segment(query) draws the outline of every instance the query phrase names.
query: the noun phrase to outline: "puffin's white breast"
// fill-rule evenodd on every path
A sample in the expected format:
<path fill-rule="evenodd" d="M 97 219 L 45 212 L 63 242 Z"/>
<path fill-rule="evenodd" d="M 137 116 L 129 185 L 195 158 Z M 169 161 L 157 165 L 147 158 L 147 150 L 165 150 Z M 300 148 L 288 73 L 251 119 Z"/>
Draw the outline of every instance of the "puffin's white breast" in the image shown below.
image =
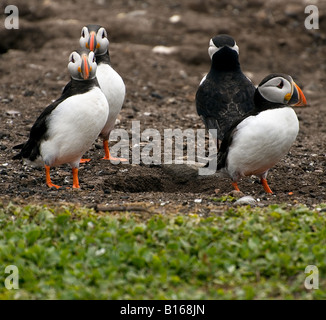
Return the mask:
<path fill-rule="evenodd" d="M 228 154 L 226 167 L 231 178 L 236 177 L 246 176 L 254 174 L 260 175 L 273 166 L 286 154 L 292 145 L 296 138 L 299 130 L 299 123 L 296 115 L 293 109 L 289 107 L 282 107 L 284 108 L 272 109 L 264 111 L 255 116 L 251 116 L 245 119 L 237 126 Z"/>
<path fill-rule="evenodd" d="M 96 75 L 100 86 L 109 104 L 110 110 L 108 119 L 106 124 L 102 131 L 102 134 L 108 134 L 113 128 L 117 117 L 122 107 L 124 101 L 125 95 L 125 85 L 121 77 L 112 67 L 107 64 L 102 63 L 98 65 L 97 71 Z"/>
<path fill-rule="evenodd" d="M 48 139 L 42 142 L 40 148 L 40 152 L 45 164 L 52 166 L 59 165 L 65 163 L 78 163 L 83 154 L 87 151 L 98 136 L 105 124 L 109 111 L 108 103 L 103 93 L 99 87 L 94 87 L 87 93 L 71 96 L 58 105 L 52 112 L 48 119 L 47 126 L 48 126 L 47 135 Z"/>

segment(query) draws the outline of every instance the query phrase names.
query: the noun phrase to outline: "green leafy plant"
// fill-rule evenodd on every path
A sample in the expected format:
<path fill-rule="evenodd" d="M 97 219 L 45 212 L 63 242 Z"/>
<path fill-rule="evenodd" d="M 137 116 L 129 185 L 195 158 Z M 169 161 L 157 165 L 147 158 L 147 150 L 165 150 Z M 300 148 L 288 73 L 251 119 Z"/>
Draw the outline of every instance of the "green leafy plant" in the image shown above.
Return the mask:
<path fill-rule="evenodd" d="M 290 207 L 274 205 L 264 208 L 241 207 L 228 209 L 222 214 L 209 216 L 205 218 L 195 215 L 147 215 L 142 219 L 130 212 L 110 213 L 96 212 L 91 209 L 66 206 L 55 208 L 44 206 L 29 206 L 21 207 L 10 204 L 0 209 L 0 299 L 326 299 L 326 293 L 326 248 L 326 230 L 324 206 L 312 210 L 304 206 Z M 320 269 L 319 289 L 307 290 L 304 286 L 306 265 L 315 265 Z M 19 290 L 7 290 L 4 285 L 5 275 L 4 268 L 8 265 L 16 265 L 19 271 Z"/>

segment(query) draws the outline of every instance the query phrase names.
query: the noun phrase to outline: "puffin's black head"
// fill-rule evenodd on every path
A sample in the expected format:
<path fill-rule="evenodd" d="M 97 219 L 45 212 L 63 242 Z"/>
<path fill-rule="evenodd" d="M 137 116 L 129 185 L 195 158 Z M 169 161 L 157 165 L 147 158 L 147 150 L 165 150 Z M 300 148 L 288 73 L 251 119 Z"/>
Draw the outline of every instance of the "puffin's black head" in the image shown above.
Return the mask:
<path fill-rule="evenodd" d="M 231 36 L 224 34 L 213 37 L 209 43 L 208 53 L 212 61 L 212 65 L 217 69 L 222 70 L 234 70 L 240 68 L 238 56 L 239 56 L 239 48 L 236 44 L 235 40 Z"/>
<path fill-rule="evenodd" d="M 272 108 L 276 105 L 293 106 L 304 106 L 307 104 L 306 99 L 302 91 L 293 80 L 291 76 L 284 74 L 271 74 L 264 78 L 259 85 L 256 90 L 254 98 L 256 107 L 260 109 L 263 108 Z"/>
<path fill-rule="evenodd" d="M 96 64 L 94 52 L 87 49 L 82 48 L 75 51 L 70 54 L 69 58 L 68 69 L 72 78 L 76 80 L 83 80 L 94 79 L 96 75 L 97 64 Z"/>
<path fill-rule="evenodd" d="M 80 43 L 80 47 L 89 49 L 99 55 L 105 54 L 108 50 L 109 42 L 105 28 L 99 25 L 88 25 L 84 27 L 83 27 L 81 31 Z"/>

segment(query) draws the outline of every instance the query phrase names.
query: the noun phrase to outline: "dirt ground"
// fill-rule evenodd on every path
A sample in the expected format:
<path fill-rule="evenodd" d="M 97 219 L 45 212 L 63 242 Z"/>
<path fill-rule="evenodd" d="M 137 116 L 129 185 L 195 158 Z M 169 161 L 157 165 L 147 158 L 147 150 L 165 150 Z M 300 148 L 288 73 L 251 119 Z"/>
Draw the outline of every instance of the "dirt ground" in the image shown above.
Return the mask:
<path fill-rule="evenodd" d="M 97 140 L 85 156 L 92 158 L 91 162 L 81 165 L 79 176 L 81 190 L 68 189 L 72 184 L 71 168 L 67 165 L 51 169 L 52 182 L 64 186 L 58 190 L 49 189 L 45 183 L 45 173 L 43 169 L 31 168 L 11 159 L 17 153 L 11 147 L 26 140 L 30 129 L 40 112 L 53 100 L 59 97 L 64 86 L 69 80 L 67 66 L 69 54 L 77 48 L 81 28 L 88 23 L 102 24 L 108 31 L 112 65 L 124 79 L 127 91 L 125 102 L 116 127 L 127 130 L 131 138 L 132 121 L 140 121 L 141 131 L 155 127 L 162 135 L 162 147 L 164 129 L 203 129 L 204 125 L 196 113 L 195 95 L 199 82 L 211 66 L 207 51 L 209 39 L 218 33 L 228 33 L 235 38 L 240 49 L 240 62 L 243 70 L 257 85 L 263 77 L 272 72 L 281 72 L 290 74 L 305 93 L 309 106 L 296 109 L 300 124 L 300 132 L 296 141 L 288 154 L 269 173 L 268 180 L 274 195 L 266 195 L 257 180 L 249 176 L 238 184 L 243 193 L 258 199 L 261 206 L 276 203 L 303 203 L 311 206 L 326 201 L 325 156 L 326 129 L 325 122 L 326 100 L 326 1 L 282 0 L 269 1 L 257 0 L 239 1 L 188 0 L 172 1 L 103 0 L 85 1 L 20 0 L 15 2 L 19 9 L 19 30 L 5 30 L 4 25 L 5 15 L 0 19 L 0 121 L 0 177 L 2 202 L 35 203 L 55 203 L 69 202 L 88 206 L 141 204 L 161 212 L 177 210 L 187 213 L 195 211 L 205 213 L 221 205 L 212 199 L 228 195 L 232 190 L 230 180 L 209 176 L 204 178 L 197 175 L 197 171 L 185 165 L 174 165 L 114 164 L 101 159 L 103 152 L 101 140 Z M 308 30 L 303 26 L 307 15 L 304 10 L 307 4 L 316 4 L 319 9 L 319 29 Z M 169 47 L 169 54 L 156 52 L 157 46 Z M 2 1 L 0 8 L 1 12 L 10 2 Z"/>

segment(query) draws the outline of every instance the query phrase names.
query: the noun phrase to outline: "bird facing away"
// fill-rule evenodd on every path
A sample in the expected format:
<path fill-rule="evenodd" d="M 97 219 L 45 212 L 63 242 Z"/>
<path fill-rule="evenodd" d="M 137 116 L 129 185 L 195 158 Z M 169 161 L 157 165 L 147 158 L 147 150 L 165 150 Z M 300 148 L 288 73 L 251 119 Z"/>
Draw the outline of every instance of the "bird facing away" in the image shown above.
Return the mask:
<path fill-rule="evenodd" d="M 46 182 L 49 187 L 60 188 L 51 182 L 50 173 L 50 167 L 57 166 L 67 163 L 71 165 L 73 176 L 73 188 L 79 188 L 78 173 L 79 163 L 82 156 L 90 147 L 98 136 L 105 124 L 109 111 L 108 103 L 96 80 L 96 65 L 94 52 L 83 50 L 71 52 L 69 59 L 68 69 L 70 73 L 71 80 L 62 94 L 61 97 L 44 109 L 32 127 L 30 133 L 28 141 L 13 148 L 21 149 L 20 153 L 14 156 L 13 159 L 19 159 L 23 158 L 27 163 L 34 165 L 45 165 L 46 175 Z"/>
<path fill-rule="evenodd" d="M 105 155 L 103 159 L 110 160 L 114 160 L 127 161 L 127 159 L 121 158 L 115 158 L 110 155 L 108 141 L 110 133 L 114 127 L 117 117 L 121 110 L 125 97 L 125 85 L 120 75 L 112 68 L 110 60 L 109 49 L 109 42 L 105 28 L 99 25 L 87 25 L 82 28 L 80 40 L 80 46 L 83 48 L 87 48 L 95 52 L 96 61 L 98 66 L 96 75 L 101 89 L 105 95 L 110 108 L 109 115 L 106 122 L 99 136 L 103 139 L 103 144 Z"/>
<path fill-rule="evenodd" d="M 208 74 L 202 80 L 196 94 L 196 104 L 197 112 L 203 121 L 207 130 L 210 130 L 216 142 L 217 148 L 219 150 L 219 141 L 223 140 L 225 134 L 235 121 L 239 120 L 245 114 L 254 108 L 253 98 L 255 90 L 255 85 L 242 73 L 239 61 L 239 49 L 234 39 L 228 35 L 222 34 L 212 38 L 209 43 L 208 53 L 211 59 L 211 67 Z"/>
<path fill-rule="evenodd" d="M 282 157 L 286 155 L 296 138 L 299 131 L 299 121 L 294 111 L 291 106 L 306 106 L 306 98 L 301 90 L 289 75 L 281 74 L 271 74 L 263 79 L 256 90 L 254 95 L 255 109 L 246 115 L 232 126 L 223 139 L 219 153 L 217 155 L 217 168 L 223 175 L 232 179 L 234 189 L 239 191 L 238 182 L 241 178 L 246 176 L 255 175 L 259 177 L 266 193 L 272 193 L 266 179 L 268 170 L 281 160 Z"/>

